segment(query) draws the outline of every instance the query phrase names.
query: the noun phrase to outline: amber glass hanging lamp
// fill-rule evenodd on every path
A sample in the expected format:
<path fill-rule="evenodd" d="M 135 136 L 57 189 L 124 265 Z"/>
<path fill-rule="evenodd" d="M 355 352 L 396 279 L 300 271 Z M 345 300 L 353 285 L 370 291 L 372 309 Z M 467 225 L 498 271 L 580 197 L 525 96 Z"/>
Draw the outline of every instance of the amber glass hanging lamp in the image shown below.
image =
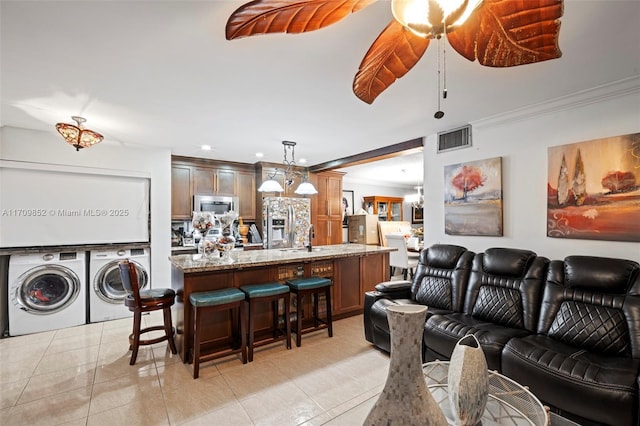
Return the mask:
<path fill-rule="evenodd" d="M 56 125 L 56 129 L 68 143 L 75 147 L 77 151 L 83 148 L 89 147 L 99 143 L 103 140 L 103 136 L 101 134 L 89 129 L 84 128 L 82 123 L 87 122 L 85 118 L 77 116 L 70 117 L 78 124 L 58 123 Z"/>

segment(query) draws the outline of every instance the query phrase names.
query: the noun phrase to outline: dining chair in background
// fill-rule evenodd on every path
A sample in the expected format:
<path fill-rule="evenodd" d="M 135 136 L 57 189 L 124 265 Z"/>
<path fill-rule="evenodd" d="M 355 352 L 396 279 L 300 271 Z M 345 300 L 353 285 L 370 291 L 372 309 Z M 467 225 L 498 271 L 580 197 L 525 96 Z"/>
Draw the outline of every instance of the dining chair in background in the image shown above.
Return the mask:
<path fill-rule="evenodd" d="M 388 247 L 398 248 L 396 249 L 398 250 L 390 252 L 390 257 L 389 262 L 391 269 L 391 276 L 393 276 L 396 268 L 401 268 L 403 271 L 403 279 L 407 279 L 408 273 L 413 279 L 414 271 L 418 264 L 418 257 L 414 256 L 409 257 L 408 253 L 406 241 L 404 236 L 400 234 L 387 234 L 386 237 Z"/>

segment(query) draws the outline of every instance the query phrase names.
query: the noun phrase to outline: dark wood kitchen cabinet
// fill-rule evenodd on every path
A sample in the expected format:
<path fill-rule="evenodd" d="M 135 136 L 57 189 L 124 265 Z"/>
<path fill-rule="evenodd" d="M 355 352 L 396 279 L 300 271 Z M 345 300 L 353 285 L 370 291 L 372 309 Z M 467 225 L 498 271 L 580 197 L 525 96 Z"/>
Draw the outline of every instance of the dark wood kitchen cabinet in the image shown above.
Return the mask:
<path fill-rule="evenodd" d="M 205 194 L 226 195 L 235 196 L 237 192 L 236 171 L 227 169 L 222 169 L 203 167 L 195 167 L 193 171 L 194 177 L 194 194 Z"/>
<path fill-rule="evenodd" d="M 312 220 L 315 230 L 315 236 L 314 245 L 321 245 L 342 244 L 342 178 L 345 173 L 337 172 L 322 172 L 311 175 L 310 179 L 318 191 L 317 195 L 313 196 L 311 204 L 312 206 Z"/>
<path fill-rule="evenodd" d="M 238 191 L 239 215 L 243 220 L 252 222 L 256 220 L 256 185 L 255 172 L 238 171 L 237 174 Z"/>
<path fill-rule="evenodd" d="M 364 293 L 375 290 L 375 286 L 379 283 L 390 279 L 389 270 L 389 256 L 380 253 L 339 259 L 335 259 L 334 274 L 334 282 L 340 283 L 339 287 L 334 285 L 332 290 L 333 314 L 337 318 L 355 314 L 362 312 L 364 305 Z"/>
<path fill-rule="evenodd" d="M 171 172 L 171 216 L 172 220 L 176 220 L 191 219 L 192 213 L 192 208 L 191 204 L 192 200 L 191 179 L 191 167 L 180 165 L 172 165 Z"/>
<path fill-rule="evenodd" d="M 255 169 L 254 165 L 242 163 L 228 162 L 191 157 L 172 156 L 172 220 L 190 220 L 192 215 L 192 204 L 193 196 L 198 194 L 232 196 L 238 197 L 239 208 L 238 214 L 251 223 L 257 219 L 256 210 L 256 188 Z"/>

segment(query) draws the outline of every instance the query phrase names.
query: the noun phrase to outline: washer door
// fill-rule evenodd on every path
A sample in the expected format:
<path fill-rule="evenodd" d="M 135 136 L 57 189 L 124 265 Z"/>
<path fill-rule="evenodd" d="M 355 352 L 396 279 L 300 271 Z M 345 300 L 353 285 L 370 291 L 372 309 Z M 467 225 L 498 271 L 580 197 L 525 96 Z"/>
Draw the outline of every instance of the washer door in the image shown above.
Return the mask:
<path fill-rule="evenodd" d="M 119 260 L 115 260 L 108 263 L 101 268 L 94 278 L 93 285 L 94 290 L 100 299 L 108 303 L 117 304 L 122 304 L 127 295 L 127 293 L 123 286 L 118 265 Z M 138 279 L 138 284 L 140 289 L 146 289 L 149 280 L 147 271 L 137 262 L 130 260 L 135 266 Z"/>
<path fill-rule="evenodd" d="M 66 267 L 59 265 L 43 265 L 32 268 L 20 276 L 16 283 L 15 290 L 12 294 L 13 302 L 21 309 L 30 313 L 43 315 L 56 313 L 62 311 L 75 301 L 80 291 L 80 280 L 76 273 Z"/>

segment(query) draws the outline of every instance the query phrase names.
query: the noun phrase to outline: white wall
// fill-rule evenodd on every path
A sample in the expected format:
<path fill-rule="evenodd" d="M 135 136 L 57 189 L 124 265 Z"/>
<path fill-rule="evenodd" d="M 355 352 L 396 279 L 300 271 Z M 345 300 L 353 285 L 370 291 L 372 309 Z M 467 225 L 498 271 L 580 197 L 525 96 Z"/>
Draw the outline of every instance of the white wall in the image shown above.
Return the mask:
<path fill-rule="evenodd" d="M 640 262 L 640 243 L 550 238 L 546 236 L 547 168 L 547 147 L 640 132 L 640 78 L 634 78 L 524 110 L 513 112 L 507 116 L 472 123 L 472 148 L 436 154 L 436 135 L 430 135 L 425 140 L 424 160 L 425 178 L 425 244 L 442 243 L 461 245 L 479 253 L 490 247 L 508 247 L 529 249 L 551 259 L 561 259 L 569 255 L 587 255 L 625 258 Z M 444 235 L 444 165 L 489 158 L 502 156 L 504 237 L 456 236 Z"/>
<path fill-rule="evenodd" d="M 7 160 L 60 165 L 122 170 L 124 176 L 129 172 L 146 172 L 150 176 L 151 248 L 151 274 L 153 285 L 160 287 L 170 287 L 170 264 L 168 258 L 170 254 L 171 174 L 170 176 L 171 152 L 167 149 L 156 149 L 124 147 L 117 143 L 109 142 L 108 138 L 98 145 L 78 151 L 68 144 L 53 130 L 49 132 L 36 131 L 2 126 L 0 130 L 0 159 Z M 19 190 L 19 183 L 16 183 L 15 190 Z M 46 182 L 42 189 L 46 192 Z"/>

